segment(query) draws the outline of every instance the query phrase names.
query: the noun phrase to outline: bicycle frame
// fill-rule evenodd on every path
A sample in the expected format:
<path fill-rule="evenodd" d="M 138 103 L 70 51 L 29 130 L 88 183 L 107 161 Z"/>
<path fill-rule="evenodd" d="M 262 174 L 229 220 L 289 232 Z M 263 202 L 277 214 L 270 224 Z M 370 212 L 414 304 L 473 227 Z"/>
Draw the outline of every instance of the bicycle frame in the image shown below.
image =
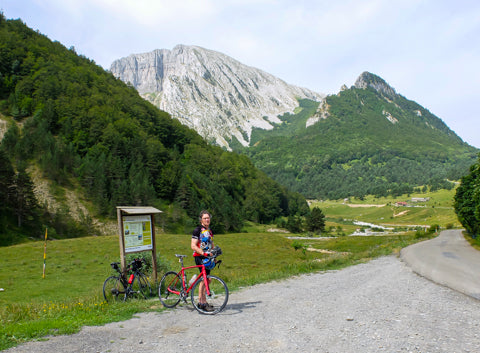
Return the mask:
<path fill-rule="evenodd" d="M 120 269 L 118 262 L 111 263 L 111 267 L 119 274 L 115 276 L 111 276 L 105 280 L 104 284 L 103 291 L 104 298 L 108 301 L 107 297 L 111 294 L 115 297 L 119 295 L 119 294 L 123 294 L 123 300 L 125 301 L 128 297 L 133 296 L 139 295 L 144 298 L 147 298 L 147 295 L 151 295 L 151 288 L 140 269 L 141 265 L 136 264 L 139 260 L 135 259 L 129 266 L 128 269 L 132 271 L 131 277 L 127 277 L 124 272 Z M 110 288 L 111 293 L 106 289 L 110 286 L 110 282 L 112 285 L 116 279 L 119 282 L 123 288 L 123 292 L 122 289 Z M 137 283 L 138 289 L 134 289 L 134 283 Z"/>
<path fill-rule="evenodd" d="M 197 282 L 203 280 L 206 288 L 206 291 L 207 295 L 210 295 L 210 290 L 208 284 L 207 274 L 204 265 L 200 265 L 190 266 L 184 267 L 182 262 L 182 266 L 181 269 L 177 274 L 182 280 L 182 290 L 184 291 L 184 295 L 187 296 L 190 292 Z M 188 283 L 186 283 L 186 273 L 185 275 L 186 270 L 192 269 L 195 268 L 201 268 L 201 272 L 199 276 L 198 275 L 194 282 L 187 287 Z M 168 291 L 178 295 L 183 293 L 176 291 L 175 291 L 168 287 Z"/>

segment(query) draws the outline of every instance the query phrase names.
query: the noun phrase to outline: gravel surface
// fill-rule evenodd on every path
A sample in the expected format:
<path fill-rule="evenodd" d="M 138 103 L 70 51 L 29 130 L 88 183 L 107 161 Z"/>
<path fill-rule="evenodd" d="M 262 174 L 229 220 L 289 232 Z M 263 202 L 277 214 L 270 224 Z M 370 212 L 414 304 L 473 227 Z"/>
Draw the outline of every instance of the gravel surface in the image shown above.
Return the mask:
<path fill-rule="evenodd" d="M 98 327 L 86 327 L 77 334 L 67 336 L 49 337 L 47 341 L 29 342 L 6 352 L 173 352 L 177 351 L 192 352 L 346 352 L 364 353 L 379 352 L 480 352 L 480 301 L 437 284 L 417 275 L 396 256 L 388 256 L 341 270 L 296 277 L 284 281 L 257 285 L 231 294 L 226 309 L 220 314 L 213 316 L 200 315 L 189 305 L 161 313 L 143 313 L 130 320 Z"/>

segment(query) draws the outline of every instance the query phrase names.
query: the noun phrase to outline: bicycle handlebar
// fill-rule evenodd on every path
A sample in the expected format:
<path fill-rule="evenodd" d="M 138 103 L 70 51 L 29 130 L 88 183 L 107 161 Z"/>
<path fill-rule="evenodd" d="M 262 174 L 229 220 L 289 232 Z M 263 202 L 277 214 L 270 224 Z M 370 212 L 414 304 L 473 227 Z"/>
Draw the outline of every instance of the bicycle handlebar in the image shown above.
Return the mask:
<path fill-rule="evenodd" d="M 219 246 L 216 246 L 210 251 L 207 250 L 206 252 L 212 254 L 209 256 L 205 256 L 203 257 L 210 258 L 215 258 L 222 254 L 223 253 L 220 247 Z M 179 259 L 180 263 L 183 259 L 183 258 L 187 257 L 187 255 L 175 254 L 175 256 Z"/>
<path fill-rule="evenodd" d="M 144 265 L 142 264 L 146 262 L 145 261 L 143 258 L 136 258 L 130 262 L 127 266 L 126 270 L 128 271 L 133 270 L 133 271 L 138 270 Z M 119 266 L 120 262 L 113 262 L 110 264 L 113 269 L 120 272 Z"/>
<path fill-rule="evenodd" d="M 212 248 L 211 252 L 210 250 L 211 256 L 208 257 L 210 258 L 215 258 L 222 254 L 223 253 L 220 247 L 219 246 L 215 246 L 213 250 Z"/>

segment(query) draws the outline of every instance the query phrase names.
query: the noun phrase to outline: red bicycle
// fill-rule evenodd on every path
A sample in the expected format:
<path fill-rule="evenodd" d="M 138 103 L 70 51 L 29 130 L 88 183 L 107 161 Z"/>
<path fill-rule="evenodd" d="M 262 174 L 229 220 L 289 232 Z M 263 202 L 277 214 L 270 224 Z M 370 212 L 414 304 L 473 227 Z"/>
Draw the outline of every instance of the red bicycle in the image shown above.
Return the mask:
<path fill-rule="evenodd" d="M 181 299 L 186 303 L 188 295 L 190 294 L 192 304 L 197 311 L 202 314 L 213 315 L 222 311 L 225 307 L 228 301 L 229 292 L 227 286 L 223 280 L 216 276 L 211 275 L 207 275 L 205 265 L 198 265 L 185 267 L 182 260 L 188 255 L 183 255 L 175 254 L 181 264 L 181 269 L 178 273 L 173 271 L 167 272 L 162 278 L 160 282 L 158 291 L 160 300 L 165 307 L 172 308 L 178 305 Z M 187 283 L 186 270 L 201 268 L 201 272 L 191 283 Z M 211 261 L 215 261 L 216 256 L 221 254 L 220 247 L 212 251 Z"/>

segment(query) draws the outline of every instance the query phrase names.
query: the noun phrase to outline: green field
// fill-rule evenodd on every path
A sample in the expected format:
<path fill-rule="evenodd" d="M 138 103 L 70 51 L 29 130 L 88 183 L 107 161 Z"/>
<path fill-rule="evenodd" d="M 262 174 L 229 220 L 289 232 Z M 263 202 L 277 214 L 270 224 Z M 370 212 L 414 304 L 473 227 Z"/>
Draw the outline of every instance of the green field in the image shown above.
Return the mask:
<path fill-rule="evenodd" d="M 416 194 L 406 195 L 396 198 L 375 198 L 372 196 L 367 197 L 362 201 L 355 199 L 344 200 L 312 201 L 311 206 L 321 208 L 326 216 L 327 222 L 327 228 L 331 226 L 341 226 L 348 235 L 360 227 L 352 224 L 353 220 L 363 221 L 377 225 L 394 228 L 399 231 L 404 230 L 412 230 L 419 227 L 437 225 L 444 229 L 447 228 L 460 228 L 461 224 L 459 223 L 453 208 L 453 201 L 455 190 L 441 190 L 436 192 L 425 194 Z M 411 202 L 412 198 L 429 198 L 428 202 Z M 408 206 L 397 206 L 397 202 L 407 202 Z"/>

